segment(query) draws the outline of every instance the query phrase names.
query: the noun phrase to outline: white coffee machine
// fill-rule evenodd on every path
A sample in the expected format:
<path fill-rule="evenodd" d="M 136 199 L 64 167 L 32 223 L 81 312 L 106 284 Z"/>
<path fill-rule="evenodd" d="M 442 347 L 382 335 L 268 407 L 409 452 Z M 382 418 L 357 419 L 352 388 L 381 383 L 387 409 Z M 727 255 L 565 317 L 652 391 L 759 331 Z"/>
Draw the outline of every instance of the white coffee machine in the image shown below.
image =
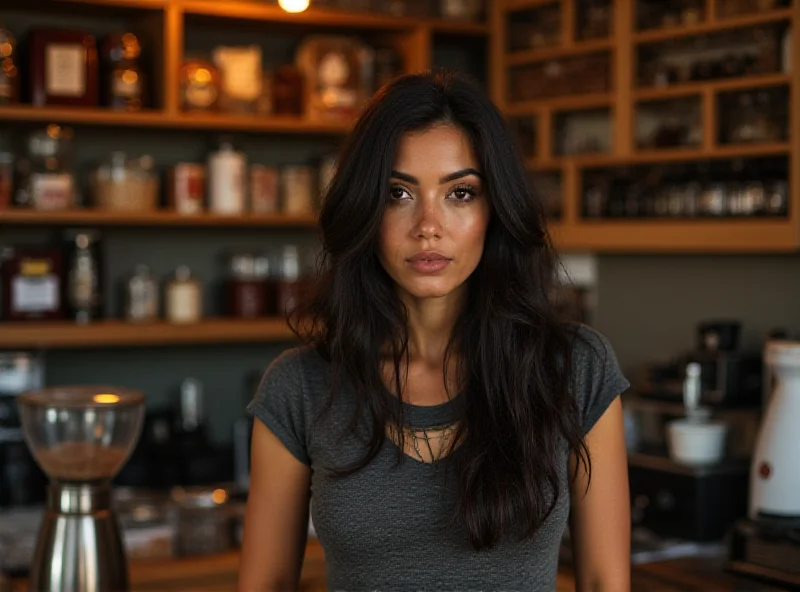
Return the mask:
<path fill-rule="evenodd" d="M 794 519 L 800 520 L 800 342 L 786 341 L 767 341 L 764 352 L 765 376 L 765 399 L 766 411 L 761 424 L 751 467 L 749 516 L 754 521 L 760 517 Z"/>
<path fill-rule="evenodd" d="M 800 588 L 800 491 L 800 341 L 773 340 L 767 342 L 764 349 L 765 401 L 766 409 L 761 423 L 750 470 L 750 494 L 748 518 L 737 523 L 730 538 L 729 568 L 735 572 Z"/>

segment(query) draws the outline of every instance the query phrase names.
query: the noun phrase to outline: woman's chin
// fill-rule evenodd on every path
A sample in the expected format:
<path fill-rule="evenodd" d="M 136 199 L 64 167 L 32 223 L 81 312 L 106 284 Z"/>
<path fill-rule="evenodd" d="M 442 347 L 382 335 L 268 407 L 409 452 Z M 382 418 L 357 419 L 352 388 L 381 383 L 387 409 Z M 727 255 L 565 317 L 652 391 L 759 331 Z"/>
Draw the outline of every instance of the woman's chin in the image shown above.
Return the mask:
<path fill-rule="evenodd" d="M 463 284 L 459 284 L 455 285 L 451 282 L 432 281 L 427 280 L 410 282 L 400 284 L 400 288 L 410 296 L 415 299 L 441 299 L 455 296 L 459 294 L 463 288 Z"/>

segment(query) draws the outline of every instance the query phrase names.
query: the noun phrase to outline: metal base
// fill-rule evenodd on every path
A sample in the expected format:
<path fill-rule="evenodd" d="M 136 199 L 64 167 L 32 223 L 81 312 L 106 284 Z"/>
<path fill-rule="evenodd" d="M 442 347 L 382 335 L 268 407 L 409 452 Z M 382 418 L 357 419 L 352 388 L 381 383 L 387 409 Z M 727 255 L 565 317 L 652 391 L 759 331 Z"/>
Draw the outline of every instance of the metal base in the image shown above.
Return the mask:
<path fill-rule="evenodd" d="M 48 487 L 48 503 L 38 537 L 29 580 L 29 590 L 37 592 L 127 592 L 129 588 L 126 558 L 117 521 L 110 507 L 110 488 L 108 483 L 93 484 L 79 483 L 51 483 Z"/>

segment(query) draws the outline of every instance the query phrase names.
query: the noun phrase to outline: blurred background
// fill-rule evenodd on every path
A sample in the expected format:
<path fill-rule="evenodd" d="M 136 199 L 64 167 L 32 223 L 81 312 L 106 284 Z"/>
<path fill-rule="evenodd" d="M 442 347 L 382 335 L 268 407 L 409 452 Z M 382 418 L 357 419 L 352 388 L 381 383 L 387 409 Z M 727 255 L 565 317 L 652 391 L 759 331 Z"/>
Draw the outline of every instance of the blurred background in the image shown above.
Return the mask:
<path fill-rule="evenodd" d="M 800 164 L 800 102 L 793 31 L 800 9 L 789 0 L 310 0 L 83 0 L 3 0 L 0 15 L 0 502 L 0 532 L 34 532 L 46 480 L 24 446 L 15 403 L 16 394 L 45 386 L 109 384 L 145 392 L 147 419 L 134 455 L 116 479 L 129 529 L 126 541 L 134 559 L 223 552 L 236 548 L 248 482 L 249 421 L 244 409 L 269 361 L 295 342 L 282 317 L 314 274 L 316 212 L 335 165 L 337 149 L 363 103 L 379 86 L 398 74 L 442 66 L 469 74 L 485 87 L 511 124 L 534 186 L 547 205 L 553 237 L 564 262 L 557 300 L 570 317 L 591 324 L 608 336 L 633 387 L 625 396 L 636 564 L 684 556 L 733 557 L 730 529 L 748 513 L 752 459 L 774 375 L 762 352 L 770 339 L 797 339 L 800 332 L 800 188 L 792 174 Z M 222 504 L 228 513 L 204 534 L 167 528 L 154 499 L 179 487 L 210 501 L 206 526 Z M 797 542 L 781 551 L 783 560 L 765 567 L 750 556 L 750 571 L 771 570 L 778 581 L 800 583 Z M 687 415 L 686 393 L 697 387 L 703 412 L 699 433 L 679 434 L 668 426 Z M 14 538 L 4 558 L 7 571 L 24 570 L 29 549 Z M 699 378 L 685 370 L 697 363 Z"/>

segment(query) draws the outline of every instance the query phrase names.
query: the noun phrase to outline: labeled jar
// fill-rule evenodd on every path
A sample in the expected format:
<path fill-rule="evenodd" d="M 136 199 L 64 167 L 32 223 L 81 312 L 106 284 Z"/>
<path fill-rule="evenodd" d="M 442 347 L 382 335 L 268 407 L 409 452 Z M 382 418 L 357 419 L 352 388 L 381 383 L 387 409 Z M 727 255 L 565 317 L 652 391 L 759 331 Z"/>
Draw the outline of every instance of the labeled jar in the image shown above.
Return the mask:
<path fill-rule="evenodd" d="M 63 256 L 60 249 L 41 249 L 25 247 L 6 248 L 2 254 L 2 293 L 3 319 L 14 320 L 58 319 L 64 317 L 64 309 L 62 296 L 64 279 Z"/>
<path fill-rule="evenodd" d="M 266 277 L 269 269 L 255 263 L 263 260 L 251 253 L 238 253 L 231 256 L 229 262 L 228 276 L 226 280 L 226 313 L 230 316 L 238 318 L 257 318 L 265 315 L 267 308 L 267 290 Z"/>
<path fill-rule="evenodd" d="M 276 168 L 264 165 L 256 164 L 250 166 L 250 208 L 252 213 L 257 214 L 267 214 L 276 213 L 279 209 L 279 175 Z"/>
<path fill-rule="evenodd" d="M 184 111 L 213 111 L 217 110 L 220 91 L 220 77 L 217 68 L 207 60 L 191 58 L 184 63 L 180 73 L 180 100 Z"/>
<path fill-rule="evenodd" d="M 315 195 L 314 172 L 313 167 L 302 165 L 284 166 L 281 172 L 281 186 L 283 198 L 283 212 L 291 215 L 305 215 L 313 213 L 314 209 Z"/>
<path fill-rule="evenodd" d="M 78 323 L 86 324 L 102 316 L 103 300 L 100 257 L 101 253 L 99 238 L 96 234 L 82 231 L 68 234 L 66 250 L 68 266 L 66 288 L 66 300 L 69 310 L 69 317 Z"/>
<path fill-rule="evenodd" d="M 159 311 L 159 294 L 158 283 L 147 265 L 137 265 L 133 274 L 127 279 L 125 288 L 125 320 L 135 323 L 154 322 L 158 317 Z"/>
<path fill-rule="evenodd" d="M 181 215 L 193 215 L 201 213 L 204 209 L 206 177 L 205 168 L 202 164 L 190 163 L 178 163 L 169 170 L 168 193 L 168 202 L 171 208 Z"/>
<path fill-rule="evenodd" d="M 72 129 L 50 124 L 46 129 L 33 132 L 28 139 L 29 166 L 25 174 L 25 188 L 26 200 L 34 209 L 51 211 L 68 209 L 76 205 L 77 197 L 76 183 L 71 161 L 72 150 L 71 145 Z"/>
<path fill-rule="evenodd" d="M 243 215 L 245 211 L 245 179 L 247 163 L 245 155 L 241 152 L 235 150 L 230 142 L 221 142 L 220 148 L 209 155 L 208 162 L 209 208 L 212 213 L 223 215 Z"/>
<path fill-rule="evenodd" d="M 202 293 L 200 283 L 192 277 L 190 270 L 187 266 L 180 266 L 176 270 L 173 278 L 167 283 L 165 291 L 165 316 L 167 321 L 174 324 L 189 324 L 199 322 L 202 316 Z"/>

